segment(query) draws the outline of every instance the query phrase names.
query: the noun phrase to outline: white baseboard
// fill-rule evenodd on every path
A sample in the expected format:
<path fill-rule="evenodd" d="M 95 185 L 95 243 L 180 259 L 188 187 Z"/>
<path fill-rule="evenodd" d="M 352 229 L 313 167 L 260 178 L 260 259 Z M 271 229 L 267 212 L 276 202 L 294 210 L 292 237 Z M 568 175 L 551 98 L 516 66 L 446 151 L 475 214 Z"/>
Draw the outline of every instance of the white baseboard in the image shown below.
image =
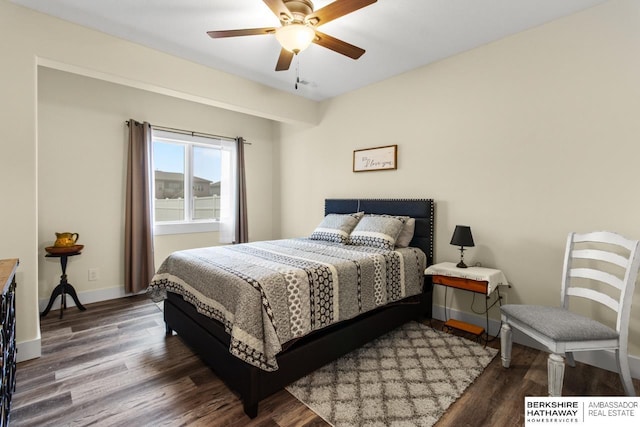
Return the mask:
<path fill-rule="evenodd" d="M 106 288 L 97 290 L 78 292 L 78 298 L 83 305 L 86 304 L 120 298 L 131 295 L 124 291 L 124 286 L 120 286 L 113 288 Z M 41 356 L 41 337 L 39 336 L 33 340 L 20 342 L 16 343 L 17 351 L 17 362 L 38 358 Z M 60 296 L 57 296 L 50 310 L 57 311 L 49 315 L 57 315 L 57 312 L 60 308 Z M 49 298 L 41 298 L 39 301 L 39 312 L 43 312 L 49 302 Z M 76 307 L 75 302 L 68 294 L 66 298 L 67 307 Z"/>
<path fill-rule="evenodd" d="M 574 355 L 576 361 L 617 373 L 617 365 L 614 351 L 585 351 L 583 352 L 575 352 Z M 478 315 L 447 308 L 446 312 L 450 318 L 453 318 L 470 323 L 481 326 L 487 329 L 485 317 Z M 530 347 L 543 350 L 542 346 L 534 340 L 514 329 L 513 332 L 513 342 Z M 640 356 L 629 355 L 629 361 L 632 378 L 640 379 Z M 499 333 L 501 323 L 499 320 L 489 319 L 489 325 L 488 330 L 490 335 L 495 336 Z M 445 308 L 442 306 L 433 305 L 433 318 L 443 321 L 447 318 L 445 315 Z"/>
<path fill-rule="evenodd" d="M 113 288 L 107 288 L 90 291 L 78 292 L 78 298 L 83 305 L 86 304 L 114 299 L 124 297 L 129 295 L 124 290 L 124 286 Z M 17 362 L 38 358 L 41 356 L 41 338 L 39 335 L 36 339 L 16 343 L 17 351 Z M 60 296 L 57 296 L 51 308 L 56 311 L 49 315 L 58 315 L 57 312 L 60 308 Z M 49 297 L 39 299 L 39 312 L 43 312 L 49 301 Z M 68 294 L 66 298 L 67 307 L 75 307 L 75 302 Z"/>
<path fill-rule="evenodd" d="M 39 335 L 36 339 L 28 341 L 18 342 L 16 344 L 17 353 L 16 357 L 16 361 L 20 362 L 32 359 L 39 358 L 41 355 L 41 338 Z"/>
<path fill-rule="evenodd" d="M 82 305 L 114 299 L 120 298 L 131 295 L 131 294 L 124 292 L 124 285 L 118 287 L 98 289 L 96 290 L 76 292 Z M 50 296 L 48 297 L 39 299 L 39 311 L 43 312 L 49 302 Z M 50 310 L 60 310 L 60 305 L 61 297 L 57 296 Z M 72 298 L 67 293 L 66 298 L 67 307 L 75 307 L 76 305 Z"/>

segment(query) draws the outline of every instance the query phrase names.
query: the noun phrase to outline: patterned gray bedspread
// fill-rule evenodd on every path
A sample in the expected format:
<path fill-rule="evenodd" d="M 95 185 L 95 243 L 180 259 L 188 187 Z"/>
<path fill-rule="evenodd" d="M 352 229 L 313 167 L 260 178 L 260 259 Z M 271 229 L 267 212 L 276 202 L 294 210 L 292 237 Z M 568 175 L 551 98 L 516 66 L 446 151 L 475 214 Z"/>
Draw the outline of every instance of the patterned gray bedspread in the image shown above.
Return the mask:
<path fill-rule="evenodd" d="M 166 298 L 167 291 L 181 295 L 202 313 L 221 322 L 231 337 L 230 352 L 248 363 L 267 371 L 278 370 L 276 356 L 288 341 L 340 321 L 352 318 L 362 313 L 380 306 L 421 292 L 426 256 L 417 248 L 404 248 L 391 251 L 374 248 L 341 244 L 300 238 L 204 248 L 175 252 L 164 261 L 153 278 L 148 291 L 155 302 Z"/>

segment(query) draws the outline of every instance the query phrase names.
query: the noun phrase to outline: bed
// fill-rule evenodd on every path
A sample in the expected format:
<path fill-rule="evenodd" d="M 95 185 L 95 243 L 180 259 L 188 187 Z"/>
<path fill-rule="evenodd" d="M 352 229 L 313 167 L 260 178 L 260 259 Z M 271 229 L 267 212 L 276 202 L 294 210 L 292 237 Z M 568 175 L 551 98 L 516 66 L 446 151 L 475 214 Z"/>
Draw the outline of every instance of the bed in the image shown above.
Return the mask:
<path fill-rule="evenodd" d="M 197 353 L 242 400 L 245 413 L 253 419 L 257 414 L 259 401 L 283 388 L 292 382 L 408 321 L 431 316 L 433 283 L 418 269 L 433 264 L 434 205 L 432 199 L 326 199 L 325 214 L 350 215 L 356 213 L 410 217 L 415 219 L 415 230 L 407 248 L 382 251 L 361 247 L 354 256 L 352 246 L 307 239 L 291 239 L 234 246 L 221 251 L 207 249 L 177 252 L 165 261 L 149 286 L 155 292 L 154 299 L 158 300 L 158 289 L 163 290 L 166 332 L 169 336 L 174 332 Z M 382 264 L 402 266 L 402 286 L 396 285 L 387 272 L 385 296 L 379 297 L 380 291 L 357 292 L 359 309 L 351 309 L 343 300 L 354 299 L 344 277 L 352 275 L 351 270 L 342 271 L 340 265 L 326 267 L 330 273 L 314 270 L 303 273 L 312 276 L 327 274 L 342 285 L 333 295 L 303 288 L 302 294 L 310 293 L 311 304 L 320 308 L 308 316 L 291 309 L 284 320 L 278 309 L 278 290 L 271 290 L 252 279 L 253 271 L 267 268 L 278 270 L 271 261 L 262 259 L 266 252 L 307 265 L 306 256 L 293 255 L 301 248 L 321 258 L 311 265 L 324 267 L 326 259 L 344 258 L 349 265 L 357 265 L 358 277 L 371 278 L 366 274 L 369 260 L 383 259 Z M 233 313 L 219 314 L 226 309 L 215 302 L 219 295 L 207 294 L 208 290 L 195 291 L 190 287 L 192 283 L 210 281 L 197 268 L 219 281 L 233 271 L 247 282 L 237 289 L 248 289 L 263 309 L 243 310 L 245 302 Z M 252 259 L 252 265 L 240 266 L 235 258 L 238 251 Z M 225 282 L 226 293 L 235 295 L 239 292 L 231 282 Z M 178 265 L 188 259 L 199 265 L 172 269 L 171 265 Z M 418 285 L 406 283 L 404 276 L 418 276 Z M 358 286 L 364 289 L 369 281 L 362 279 Z M 424 265 L 418 259 L 417 253 L 424 254 Z M 295 307 L 304 307 L 310 301 L 304 300 Z M 229 262 L 222 260 L 230 253 Z M 255 327 L 255 322 L 263 322 L 260 327 Z M 363 305 L 368 311 L 360 314 Z M 386 297 L 390 302 L 379 302 Z M 378 260 L 375 268 L 380 268 Z"/>

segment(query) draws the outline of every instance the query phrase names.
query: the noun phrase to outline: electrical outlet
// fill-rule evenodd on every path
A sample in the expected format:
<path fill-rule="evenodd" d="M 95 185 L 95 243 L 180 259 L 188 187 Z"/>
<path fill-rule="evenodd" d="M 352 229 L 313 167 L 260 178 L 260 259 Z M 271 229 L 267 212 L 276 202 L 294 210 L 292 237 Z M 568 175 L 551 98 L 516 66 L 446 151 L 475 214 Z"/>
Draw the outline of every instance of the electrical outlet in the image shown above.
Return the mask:
<path fill-rule="evenodd" d="M 99 269 L 97 268 L 90 268 L 88 271 L 88 280 L 91 281 L 95 281 L 99 279 Z"/>

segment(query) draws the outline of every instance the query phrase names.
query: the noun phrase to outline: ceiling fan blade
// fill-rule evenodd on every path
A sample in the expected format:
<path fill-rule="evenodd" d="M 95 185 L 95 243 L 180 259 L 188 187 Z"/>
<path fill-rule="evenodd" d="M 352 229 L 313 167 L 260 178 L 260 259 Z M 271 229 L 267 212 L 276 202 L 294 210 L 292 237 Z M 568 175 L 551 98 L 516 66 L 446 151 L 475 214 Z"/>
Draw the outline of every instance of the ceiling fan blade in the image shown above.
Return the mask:
<path fill-rule="evenodd" d="M 326 34 L 320 32 L 316 30 L 316 38 L 312 41 L 314 43 L 349 57 L 353 59 L 357 59 L 365 53 L 365 50 L 333 37 Z"/>
<path fill-rule="evenodd" d="M 278 71 L 284 71 L 289 69 L 291 63 L 294 56 L 295 55 L 291 52 L 283 48 L 281 50 L 275 70 Z"/>
<path fill-rule="evenodd" d="M 241 36 L 273 34 L 275 33 L 275 28 L 271 27 L 265 28 L 244 29 L 234 30 L 208 31 L 207 33 L 210 37 L 214 38 L 221 38 Z"/>
<path fill-rule="evenodd" d="M 283 1 L 284 0 L 263 0 L 266 5 L 267 5 L 280 21 L 292 21 L 293 17 L 291 13 Z"/>
<path fill-rule="evenodd" d="M 374 3 L 378 0 L 338 0 L 312 13 L 305 17 L 305 21 L 315 26 L 320 26 L 362 8 Z"/>

